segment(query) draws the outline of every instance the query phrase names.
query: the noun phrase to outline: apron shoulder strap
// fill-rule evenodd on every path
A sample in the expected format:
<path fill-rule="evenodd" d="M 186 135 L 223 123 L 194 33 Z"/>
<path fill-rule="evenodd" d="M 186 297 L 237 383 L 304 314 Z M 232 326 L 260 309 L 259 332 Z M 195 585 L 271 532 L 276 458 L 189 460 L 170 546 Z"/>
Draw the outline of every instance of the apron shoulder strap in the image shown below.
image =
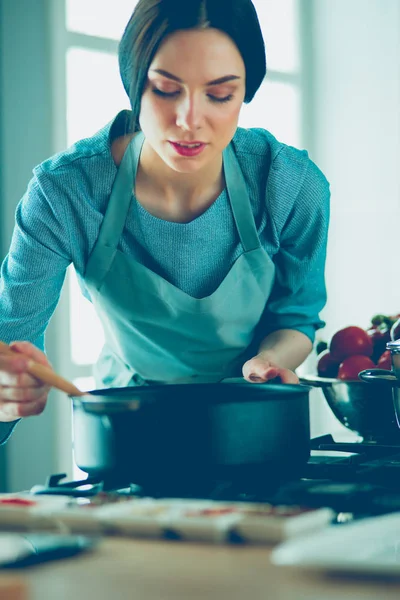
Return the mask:
<path fill-rule="evenodd" d="M 108 270 L 114 258 L 125 224 L 133 193 L 133 189 L 141 151 L 144 141 L 144 134 L 140 131 L 131 141 L 127 147 L 119 167 L 96 243 L 86 265 L 85 279 L 90 282 L 100 281 Z"/>
<path fill-rule="evenodd" d="M 134 184 L 135 180 L 142 146 L 144 142 L 144 135 L 140 131 L 131 141 L 127 147 L 119 167 L 102 225 L 98 238 L 101 243 L 106 246 L 116 248 L 122 235 L 132 197 Z"/>
<path fill-rule="evenodd" d="M 241 169 L 231 143 L 224 151 L 224 170 L 227 190 L 235 221 L 241 242 L 245 252 L 254 250 L 260 247 L 260 243 L 257 232 L 247 186 Z"/>

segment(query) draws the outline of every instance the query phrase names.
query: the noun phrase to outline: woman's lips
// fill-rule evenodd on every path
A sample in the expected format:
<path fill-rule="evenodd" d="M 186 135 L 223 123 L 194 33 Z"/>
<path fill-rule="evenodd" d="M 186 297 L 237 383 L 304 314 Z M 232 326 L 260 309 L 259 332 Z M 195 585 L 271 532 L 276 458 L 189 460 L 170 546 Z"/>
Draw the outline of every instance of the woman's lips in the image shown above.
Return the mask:
<path fill-rule="evenodd" d="M 206 146 L 206 144 L 201 142 L 183 143 L 174 142 L 170 141 L 169 143 L 180 156 L 191 157 L 197 156 L 202 153 Z"/>

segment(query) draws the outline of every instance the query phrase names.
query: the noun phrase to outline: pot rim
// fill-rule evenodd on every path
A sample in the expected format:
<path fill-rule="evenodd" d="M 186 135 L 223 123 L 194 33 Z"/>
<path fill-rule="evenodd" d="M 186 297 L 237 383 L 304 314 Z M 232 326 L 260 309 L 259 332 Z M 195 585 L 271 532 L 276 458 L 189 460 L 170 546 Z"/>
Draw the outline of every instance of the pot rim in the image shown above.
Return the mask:
<path fill-rule="evenodd" d="M 266 384 L 249 383 L 243 381 L 239 383 L 226 382 L 214 383 L 156 385 L 133 386 L 121 388 L 112 388 L 93 390 L 82 396 L 68 396 L 72 399 L 74 407 L 82 407 L 85 411 L 96 412 L 107 410 L 114 412 L 126 410 L 131 411 L 138 411 L 142 406 L 164 402 L 176 402 L 181 407 L 183 402 L 194 400 L 204 402 L 212 405 L 283 400 L 287 401 L 302 397 L 311 390 L 310 386 L 299 384 L 266 383 Z M 222 383 L 223 388 L 219 389 Z"/>

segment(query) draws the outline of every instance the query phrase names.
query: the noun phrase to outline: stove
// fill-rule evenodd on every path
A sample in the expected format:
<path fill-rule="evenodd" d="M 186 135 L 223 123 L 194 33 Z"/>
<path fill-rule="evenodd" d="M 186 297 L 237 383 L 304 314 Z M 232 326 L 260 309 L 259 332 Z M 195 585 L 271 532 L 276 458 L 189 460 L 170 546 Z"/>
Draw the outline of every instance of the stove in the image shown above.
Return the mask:
<path fill-rule="evenodd" d="M 277 506 L 300 506 L 312 508 L 328 507 L 341 514 L 351 514 L 351 518 L 362 518 L 368 516 L 400 511 L 400 446 L 370 442 L 336 442 L 330 434 L 311 440 L 311 456 L 300 478 L 296 480 L 283 483 L 276 489 L 267 493 L 251 493 L 234 488 L 230 482 L 217 482 L 215 487 L 198 499 L 213 500 L 229 502 L 266 503 Z M 30 490 L 33 495 L 66 495 L 78 498 L 90 498 L 99 502 L 148 497 L 157 498 L 174 497 L 161 494 L 149 494 L 143 489 L 133 483 L 123 489 L 109 489 L 104 481 L 91 477 L 77 481 L 67 481 L 65 474 L 56 474 L 49 477 L 44 485 L 36 485 Z"/>
<path fill-rule="evenodd" d="M 352 513 L 355 518 L 383 514 L 400 511 L 400 446 L 370 442 L 336 442 L 330 434 L 311 440 L 311 456 L 305 468 L 301 479 L 284 485 L 275 493 L 274 502 L 302 504 L 311 507 L 327 506 L 338 512 Z"/>

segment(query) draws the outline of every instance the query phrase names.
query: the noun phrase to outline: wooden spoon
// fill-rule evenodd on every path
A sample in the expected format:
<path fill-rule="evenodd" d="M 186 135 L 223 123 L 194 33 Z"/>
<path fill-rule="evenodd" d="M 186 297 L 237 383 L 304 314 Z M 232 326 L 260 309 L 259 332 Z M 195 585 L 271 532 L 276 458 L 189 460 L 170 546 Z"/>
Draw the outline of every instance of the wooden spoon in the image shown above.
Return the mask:
<path fill-rule="evenodd" d="M 28 358 L 27 369 L 30 374 L 39 379 L 48 385 L 73 396 L 82 396 L 87 394 L 83 392 L 76 387 L 73 383 L 65 379 L 59 375 L 51 368 L 36 362 Z M 8 345 L 0 341 L 0 354 L 9 355 L 22 354 L 16 351 L 15 351 Z"/>

